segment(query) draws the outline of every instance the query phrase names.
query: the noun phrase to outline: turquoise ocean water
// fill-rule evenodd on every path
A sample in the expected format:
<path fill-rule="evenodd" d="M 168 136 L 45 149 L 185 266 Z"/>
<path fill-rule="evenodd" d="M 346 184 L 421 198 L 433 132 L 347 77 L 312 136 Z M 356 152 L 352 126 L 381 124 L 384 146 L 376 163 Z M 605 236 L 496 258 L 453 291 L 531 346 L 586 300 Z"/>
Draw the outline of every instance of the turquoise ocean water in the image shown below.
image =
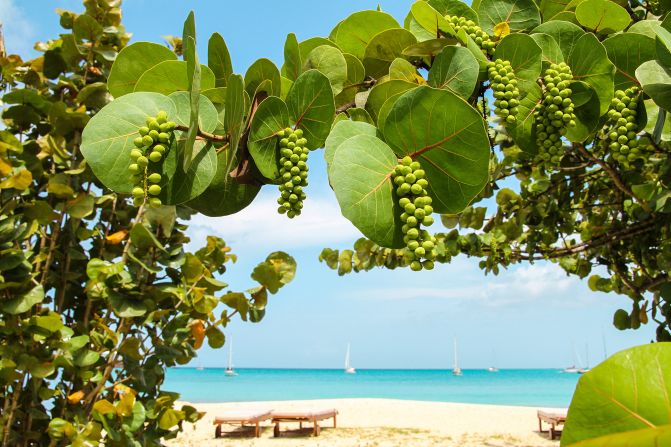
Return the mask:
<path fill-rule="evenodd" d="M 180 392 L 182 399 L 193 403 L 248 401 L 319 399 L 338 398 L 384 398 L 433 401 L 526 406 L 565 407 L 569 404 L 580 375 L 563 373 L 555 369 L 502 370 L 496 373 L 491 373 L 485 370 L 464 370 L 461 377 L 454 377 L 449 370 L 358 370 L 356 374 L 345 374 L 342 370 L 308 369 L 237 369 L 238 376 L 226 377 L 223 368 L 208 368 L 201 370 L 194 368 L 172 368 L 168 370 L 163 390 Z"/>

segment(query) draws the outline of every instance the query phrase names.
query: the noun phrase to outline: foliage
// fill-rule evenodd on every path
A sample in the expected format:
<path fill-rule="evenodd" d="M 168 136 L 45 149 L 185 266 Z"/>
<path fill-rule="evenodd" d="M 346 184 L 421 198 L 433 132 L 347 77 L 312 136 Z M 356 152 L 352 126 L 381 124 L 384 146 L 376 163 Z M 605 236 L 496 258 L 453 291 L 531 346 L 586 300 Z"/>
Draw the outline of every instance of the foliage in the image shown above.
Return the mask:
<path fill-rule="evenodd" d="M 668 396 L 671 391 L 671 373 L 666 366 L 671 359 L 671 343 L 657 343 L 633 348 L 617 353 L 581 377 L 571 403 L 561 441 L 561 446 L 617 446 L 634 445 L 643 447 L 650 446 L 667 445 L 671 437 L 671 427 L 669 423 L 671 412 L 668 403 Z"/>
<path fill-rule="evenodd" d="M 366 236 L 348 250 L 324 249 L 319 259 L 342 274 L 379 268 L 411 267 L 412 259 L 398 239 L 399 211 L 392 206 L 396 193 L 383 182 L 393 168 L 373 140 L 385 142 L 399 159 L 406 155 L 420 161 L 429 181 L 429 194 L 445 228 L 436 234 L 436 263 L 447 263 L 460 254 L 480 258 L 480 267 L 489 274 L 518 263 L 544 261 L 557 263 L 569 274 L 588 279 L 591 290 L 622 294 L 631 298 L 631 309 L 620 309 L 613 317 L 618 329 L 634 329 L 651 321 L 658 323 L 657 340 L 671 340 L 671 284 L 668 273 L 671 262 L 670 218 L 671 208 L 671 106 L 668 95 L 671 90 L 671 5 L 667 2 L 593 0 L 581 2 L 541 2 L 474 1 L 472 8 L 455 0 L 417 0 L 411 7 L 403 26 L 418 42 L 401 49 L 389 42 L 386 50 L 395 56 L 382 76 L 378 65 L 373 73 L 363 61 L 365 80 L 346 100 L 335 100 L 339 113 L 325 149 L 329 178 L 344 213 Z M 369 12 L 368 20 L 375 23 L 378 34 L 394 29 L 383 13 Z M 385 53 L 385 44 L 373 37 L 361 40 L 360 46 L 376 44 L 375 53 Z M 343 25 L 358 20 L 356 13 L 339 24 L 331 35 L 342 39 Z M 360 123 L 359 108 L 368 111 L 367 125 Z M 357 57 L 373 48 L 351 50 Z M 364 157 L 379 159 L 376 164 Z"/>
<path fill-rule="evenodd" d="M 132 93 L 145 85 L 160 85 L 167 91 L 177 82 L 172 73 L 187 73 L 187 66 L 164 46 L 144 43 L 126 46 L 129 36 L 122 25 L 119 0 L 85 0 L 83 14 L 59 10 L 63 33 L 60 38 L 36 45 L 42 56 L 26 61 L 15 55 L 1 55 L 5 129 L 0 131 L 0 403 L 0 442 L 3 446 L 68 445 L 157 446 L 180 431 L 184 421 L 195 422 L 203 415 L 189 405 L 175 406 L 179 395 L 163 388 L 166 367 L 187 364 L 205 342 L 216 349 L 226 342 L 222 329 L 234 318 L 257 323 L 264 317 L 269 296 L 292 280 L 297 264 L 285 253 L 273 253 L 253 270 L 252 279 L 257 285 L 245 293 L 230 291 L 220 277 L 236 258 L 223 240 L 208 236 L 206 245 L 192 253 L 187 248 L 186 223 L 195 211 L 180 204 L 204 191 L 212 178 L 227 176 L 231 168 L 217 170 L 217 162 L 233 164 L 233 160 L 215 152 L 220 145 L 196 143 L 199 153 L 186 176 L 179 168 L 177 153 L 185 144 L 185 127 L 190 125 L 191 105 L 189 94 L 179 91 L 168 96 L 154 92 Z M 161 168 L 159 177 L 146 176 L 150 183 L 162 179 L 163 189 L 143 182 L 136 204 L 128 196 L 134 184 L 127 166 L 140 161 L 139 154 L 132 154 L 133 138 L 118 136 L 139 131 L 149 117 L 164 111 L 182 128 L 171 138 L 159 140 L 170 147 L 161 164 L 151 161 L 152 152 L 144 162 Z M 239 139 L 244 114 L 249 113 L 241 89 L 231 88 L 230 96 L 240 101 L 230 106 L 226 129 L 219 129 L 219 113 L 204 95 L 215 94 L 204 89 L 198 114 L 203 131 L 216 131 L 222 138 Z M 220 77 L 228 71 L 222 42 L 216 42 L 219 65 L 212 70 Z M 217 178 L 222 190 L 241 197 L 250 197 L 244 186 L 230 187 Z M 198 207 L 227 213 L 238 211 L 230 205 L 216 202 Z M 161 194 L 162 207 L 146 194 Z M 200 86 L 208 86 L 207 74 Z M 189 86 L 185 78 L 178 86 Z"/>

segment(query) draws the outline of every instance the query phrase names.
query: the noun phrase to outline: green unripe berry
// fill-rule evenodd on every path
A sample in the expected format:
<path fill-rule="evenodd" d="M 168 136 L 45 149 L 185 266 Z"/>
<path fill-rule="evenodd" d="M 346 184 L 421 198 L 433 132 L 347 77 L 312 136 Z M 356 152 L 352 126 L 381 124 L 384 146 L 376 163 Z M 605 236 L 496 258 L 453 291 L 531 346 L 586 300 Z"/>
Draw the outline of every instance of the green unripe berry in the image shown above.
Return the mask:
<path fill-rule="evenodd" d="M 429 270 L 433 270 L 435 266 L 434 262 L 430 260 L 427 260 L 422 263 L 424 269 Z"/>
<path fill-rule="evenodd" d="M 411 203 L 410 199 L 404 197 L 399 200 L 399 203 L 401 207 L 405 207 L 406 205 Z M 413 211 L 414 213 L 414 210 Z"/>
<path fill-rule="evenodd" d="M 419 247 L 415 249 L 414 252 L 417 257 L 422 257 L 426 254 L 426 250 L 423 247 Z"/>
<path fill-rule="evenodd" d="M 132 163 L 134 164 L 129 165 L 128 169 L 131 174 L 136 174 L 140 171 L 140 167 L 136 163 Z"/>
<path fill-rule="evenodd" d="M 158 162 L 162 159 L 162 156 L 160 152 L 156 151 L 152 151 L 149 156 L 149 159 L 153 162 L 157 163 Z"/>
<path fill-rule="evenodd" d="M 135 187 L 132 191 L 132 196 L 136 198 L 144 197 L 144 195 L 145 193 L 143 188 L 139 187 Z"/>
<path fill-rule="evenodd" d="M 137 207 L 141 206 L 142 205 L 144 201 L 144 197 L 134 197 L 133 200 L 133 205 Z"/>
<path fill-rule="evenodd" d="M 409 156 L 405 156 L 401 161 L 402 164 L 409 167 L 412 163 L 413 159 Z M 410 169 L 411 171 L 411 168 Z"/>
<path fill-rule="evenodd" d="M 141 148 L 145 146 L 143 137 L 138 137 L 134 139 L 134 144 L 137 148 Z"/>
<path fill-rule="evenodd" d="M 418 238 L 419 236 L 419 231 L 416 229 L 418 228 L 410 228 L 407 233 L 408 238 L 413 240 Z"/>
<path fill-rule="evenodd" d="M 137 165 L 141 168 L 145 168 L 148 165 L 149 161 L 146 156 L 140 156 L 136 161 Z"/>
<path fill-rule="evenodd" d="M 160 199 L 156 197 L 153 197 L 149 199 L 149 203 L 151 207 L 156 208 L 160 207 L 162 204 L 162 203 Z"/>
<path fill-rule="evenodd" d="M 134 160 L 135 160 L 144 154 L 139 150 L 137 149 L 133 149 L 130 154 L 131 158 Z"/>
<path fill-rule="evenodd" d="M 415 184 L 411 186 L 410 190 L 413 194 L 418 195 L 422 193 L 423 189 L 419 184 Z"/>
<path fill-rule="evenodd" d="M 147 179 L 150 183 L 154 183 L 155 184 L 160 182 L 162 177 L 161 176 L 159 173 L 153 173 L 149 175 Z"/>
<path fill-rule="evenodd" d="M 160 142 L 165 143 L 169 142 L 170 138 L 170 134 L 165 132 L 161 132 L 160 134 L 159 132 L 158 138 Z"/>
<path fill-rule="evenodd" d="M 144 146 L 151 146 L 154 142 L 153 138 L 151 136 L 147 135 L 141 138 Z"/>
<path fill-rule="evenodd" d="M 160 194 L 161 192 L 161 188 L 159 185 L 155 184 L 149 186 L 148 191 L 149 194 L 155 196 Z"/>
<path fill-rule="evenodd" d="M 411 270 L 416 271 L 421 271 L 422 269 L 422 264 L 418 261 L 412 261 L 410 265 Z"/>

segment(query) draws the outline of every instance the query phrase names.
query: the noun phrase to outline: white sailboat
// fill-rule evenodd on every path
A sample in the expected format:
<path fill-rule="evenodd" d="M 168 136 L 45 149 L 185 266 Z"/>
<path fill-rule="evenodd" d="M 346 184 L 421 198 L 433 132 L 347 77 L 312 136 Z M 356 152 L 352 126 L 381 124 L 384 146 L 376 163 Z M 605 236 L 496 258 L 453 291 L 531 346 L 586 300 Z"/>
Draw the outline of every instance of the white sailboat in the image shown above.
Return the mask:
<path fill-rule="evenodd" d="M 345 362 L 345 367 L 344 372 L 348 374 L 355 374 L 356 372 L 355 368 L 352 367 L 350 361 L 350 345 L 348 342 L 347 348 Z"/>
<path fill-rule="evenodd" d="M 582 362 L 581 358 L 580 357 L 575 348 L 575 345 L 573 345 L 573 357 L 574 363 L 571 367 L 564 368 L 562 372 L 567 373 L 579 373 L 586 372 L 586 370 L 580 366 L 576 366 L 576 364 L 581 366 Z M 576 357 L 578 360 L 577 364 L 576 362 Z"/>
<path fill-rule="evenodd" d="M 487 368 L 487 371 L 493 373 L 499 372 L 499 370 L 498 368 L 494 366 L 489 366 L 491 367 Z M 494 350 L 492 350 L 492 357 L 494 361 L 493 363 L 494 365 L 498 363 L 496 358 L 496 354 Z"/>
<path fill-rule="evenodd" d="M 224 374 L 227 376 L 236 376 L 237 374 L 233 368 L 233 357 L 232 359 L 233 341 L 231 337 L 230 342 L 229 349 L 228 364 Z"/>
<path fill-rule="evenodd" d="M 458 364 L 457 341 L 455 336 L 454 341 L 454 363 L 452 373 L 455 376 L 462 376 L 463 374 L 461 369 L 458 365 Z"/>

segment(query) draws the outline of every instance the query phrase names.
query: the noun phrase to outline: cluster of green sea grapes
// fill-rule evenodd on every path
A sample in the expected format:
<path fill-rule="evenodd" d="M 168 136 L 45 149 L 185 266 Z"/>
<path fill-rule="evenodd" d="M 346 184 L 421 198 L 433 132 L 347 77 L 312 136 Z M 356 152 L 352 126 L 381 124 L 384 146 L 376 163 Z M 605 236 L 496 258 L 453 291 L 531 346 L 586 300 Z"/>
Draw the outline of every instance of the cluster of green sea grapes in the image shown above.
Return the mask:
<path fill-rule="evenodd" d="M 431 215 L 433 211 L 431 198 L 427 192 L 428 182 L 419 162 L 413 161 L 411 157 L 405 156 L 395 168 L 393 181 L 396 186 L 396 193 L 399 198 L 399 204 L 403 210 L 400 218 L 403 223 L 402 231 L 404 235 L 403 239 L 409 252 L 411 261 L 410 266 L 412 270 L 418 271 L 423 268 L 429 270 L 433 269 L 437 254 L 435 246 L 437 240 L 427 231 L 420 227 L 433 225 L 434 220 Z"/>
<path fill-rule="evenodd" d="M 133 182 L 134 186 L 132 193 L 134 206 L 140 206 L 149 198 L 148 203 L 155 208 L 161 205 L 161 200 L 157 197 L 161 192 L 160 184 L 162 177 L 160 173 L 161 163 L 165 156 L 171 142 L 176 124 L 168 119 L 166 111 L 159 111 L 156 117 L 148 117 L 145 126 L 139 128 L 139 136 L 134 141 L 135 148 L 130 153 L 132 161 L 128 169 L 133 175 Z"/>
<path fill-rule="evenodd" d="M 281 196 L 278 200 L 279 207 L 278 212 L 282 214 L 286 214 L 290 219 L 300 215 L 306 195 L 303 190 L 307 185 L 308 168 L 307 163 L 309 149 L 306 147 L 307 143 L 307 139 L 303 138 L 303 131 L 299 129 L 294 130 L 290 128 L 286 128 L 277 134 L 280 139 L 280 174 L 282 182 L 279 187 Z"/>
<path fill-rule="evenodd" d="M 463 28 L 465 31 L 486 54 L 493 55 L 495 46 L 495 44 L 487 34 L 473 21 L 464 17 L 446 15 L 445 18 L 452 26 L 457 33 Z"/>
<path fill-rule="evenodd" d="M 646 159 L 645 152 L 647 152 L 647 146 L 643 140 L 637 139 L 637 134 L 639 130 L 637 122 L 637 110 L 640 91 L 638 87 L 633 87 L 626 90 L 617 90 L 613 98 L 607 115 L 608 119 L 602 144 L 612 159 L 628 169 L 630 163 L 638 159 Z"/>
<path fill-rule="evenodd" d="M 502 118 L 509 124 L 514 124 L 516 121 L 516 116 L 518 111 L 520 92 L 517 86 L 517 80 L 513 69 L 509 61 L 500 59 L 496 59 L 495 61 L 489 62 L 488 69 L 488 75 L 495 100 L 494 104 L 496 108 L 495 113 Z"/>
<path fill-rule="evenodd" d="M 576 125 L 573 102 L 571 98 L 572 92 L 570 87 L 573 77 L 570 67 L 562 61 L 558 64 L 552 64 L 544 73 L 545 96 L 541 105 L 534 113 L 537 136 L 537 143 L 539 151 L 539 157 L 548 165 L 555 165 L 559 163 L 563 155 L 563 147 L 562 136 L 566 134 L 567 129 Z"/>

